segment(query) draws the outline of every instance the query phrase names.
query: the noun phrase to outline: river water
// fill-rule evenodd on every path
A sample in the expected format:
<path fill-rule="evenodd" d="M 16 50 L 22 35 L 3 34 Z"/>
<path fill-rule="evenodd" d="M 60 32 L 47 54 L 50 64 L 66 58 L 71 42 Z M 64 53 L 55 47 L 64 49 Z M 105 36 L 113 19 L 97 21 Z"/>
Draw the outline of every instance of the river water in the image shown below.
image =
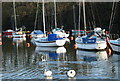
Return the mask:
<path fill-rule="evenodd" d="M 85 51 L 74 49 L 72 40 L 70 44 L 66 44 L 65 47 L 37 47 L 29 40 L 31 40 L 30 38 L 22 39 L 14 39 L 6 37 L 3 37 L 2 40 L 3 40 L 2 49 L 3 54 L 2 57 L 2 66 L 3 64 L 2 71 L 2 79 L 45 79 L 47 77 L 44 77 L 44 72 L 45 70 L 49 70 L 52 71 L 52 79 L 68 79 L 67 72 L 70 70 L 75 70 L 76 72 L 75 80 L 76 79 L 117 79 L 118 77 L 118 62 L 120 62 L 119 58 L 118 60 L 119 55 L 117 54 L 113 54 L 112 56 L 108 56 L 107 52 L 106 51 L 102 51 L 94 52 Z"/>

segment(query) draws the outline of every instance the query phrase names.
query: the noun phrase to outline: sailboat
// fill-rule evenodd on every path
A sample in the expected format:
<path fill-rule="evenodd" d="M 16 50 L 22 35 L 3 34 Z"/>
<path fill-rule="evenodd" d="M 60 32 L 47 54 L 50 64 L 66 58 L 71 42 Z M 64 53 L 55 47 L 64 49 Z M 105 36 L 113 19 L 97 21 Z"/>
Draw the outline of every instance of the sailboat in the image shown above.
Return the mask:
<path fill-rule="evenodd" d="M 100 50 L 105 50 L 107 46 L 107 44 L 105 40 L 101 35 L 101 30 L 102 32 L 101 28 L 94 28 L 94 30 L 93 31 L 88 33 L 87 35 L 86 32 L 86 23 L 85 10 L 85 5 L 84 0 L 83 1 L 83 11 L 84 21 L 84 25 L 85 35 L 84 36 L 80 36 L 75 39 L 76 44 L 77 48 L 78 49 L 87 50 L 91 51 L 89 50 L 93 51 Z"/>
<path fill-rule="evenodd" d="M 34 31 L 32 31 L 30 35 L 31 35 L 34 40 L 36 39 L 34 38 L 40 38 L 44 36 L 44 33 L 40 30 L 36 30 L 37 23 L 38 15 L 39 4 L 39 0 L 38 0 L 37 5 L 36 15 L 35 20 Z"/>
<path fill-rule="evenodd" d="M 20 29 L 17 28 L 16 15 L 15 5 L 15 1 L 13 1 L 13 5 L 14 15 L 14 21 L 15 27 L 15 31 L 16 32 L 12 33 L 13 38 L 16 37 L 14 38 L 26 37 L 26 35 L 24 31 L 23 33 L 23 28 L 18 28 Z M 25 28 L 25 27 L 24 26 L 24 28 Z"/>
<path fill-rule="evenodd" d="M 66 38 L 69 36 L 69 33 L 66 33 L 64 29 L 63 31 L 63 26 L 60 28 L 57 27 L 56 12 L 56 4 L 55 0 L 54 1 L 54 12 L 55 16 L 54 17 L 55 23 L 55 27 L 52 31 L 52 33 L 57 34 L 59 37 Z"/>
<path fill-rule="evenodd" d="M 48 34 L 48 36 L 45 36 L 41 38 L 39 38 L 39 40 L 35 42 L 36 46 L 61 46 L 65 45 L 65 40 L 63 38 L 57 37 L 57 34 Z M 44 9 L 44 0 L 42 1 L 43 3 L 42 3 L 43 17 L 43 24 L 44 30 L 44 34 L 46 34 L 45 27 L 45 15 L 44 11 L 45 13 Z"/>
<path fill-rule="evenodd" d="M 117 37 L 117 39 L 115 40 L 111 39 L 108 41 L 111 47 L 114 52 L 120 52 L 120 39 L 119 35 L 115 37 Z M 112 7 L 111 19 L 110 17 L 109 31 L 110 34 L 111 31 L 112 23 L 114 19 L 115 15 L 115 11 L 117 7 L 117 2 L 116 5 L 114 1 Z"/>

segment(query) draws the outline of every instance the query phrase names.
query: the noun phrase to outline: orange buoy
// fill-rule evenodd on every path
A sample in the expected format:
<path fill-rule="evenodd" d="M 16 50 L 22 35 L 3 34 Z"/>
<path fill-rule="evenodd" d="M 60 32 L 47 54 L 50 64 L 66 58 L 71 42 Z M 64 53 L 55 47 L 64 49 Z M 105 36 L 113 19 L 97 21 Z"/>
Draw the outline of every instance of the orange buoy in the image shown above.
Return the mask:
<path fill-rule="evenodd" d="M 73 35 L 72 37 L 71 35 L 70 40 L 74 40 Z"/>
<path fill-rule="evenodd" d="M 30 47 L 30 43 L 27 43 L 26 46 L 29 47 Z"/>
<path fill-rule="evenodd" d="M 47 34 L 51 34 L 51 32 L 47 32 Z"/>
<path fill-rule="evenodd" d="M 77 45 L 75 43 L 74 46 L 75 50 L 77 47 Z"/>
<path fill-rule="evenodd" d="M 31 38 L 32 38 L 31 34 L 30 37 Z"/>
<path fill-rule="evenodd" d="M 2 45 L 2 42 L 0 42 L 0 45 Z"/>

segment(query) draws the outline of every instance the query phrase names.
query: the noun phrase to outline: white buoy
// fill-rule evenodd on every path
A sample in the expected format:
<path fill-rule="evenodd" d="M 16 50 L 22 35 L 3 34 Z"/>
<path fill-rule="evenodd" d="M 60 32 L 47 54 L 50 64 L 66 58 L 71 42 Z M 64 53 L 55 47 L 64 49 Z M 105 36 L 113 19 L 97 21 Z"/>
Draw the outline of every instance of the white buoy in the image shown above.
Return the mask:
<path fill-rule="evenodd" d="M 44 73 L 45 77 L 51 77 L 52 75 L 52 71 L 48 70 L 50 71 L 45 71 Z"/>
<path fill-rule="evenodd" d="M 42 62 L 45 62 L 46 61 L 44 57 L 45 56 L 41 56 Z"/>
<path fill-rule="evenodd" d="M 69 70 L 67 73 L 68 77 L 72 78 L 75 77 L 76 73 L 74 70 Z"/>

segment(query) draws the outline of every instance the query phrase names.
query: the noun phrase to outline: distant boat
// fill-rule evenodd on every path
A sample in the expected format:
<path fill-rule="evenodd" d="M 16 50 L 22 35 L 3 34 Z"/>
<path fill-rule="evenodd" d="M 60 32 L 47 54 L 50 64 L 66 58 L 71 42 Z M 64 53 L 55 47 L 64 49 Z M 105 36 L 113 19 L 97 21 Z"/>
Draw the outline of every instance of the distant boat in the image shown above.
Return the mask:
<path fill-rule="evenodd" d="M 14 15 L 14 20 L 15 26 L 14 24 L 15 30 L 14 34 L 13 32 L 12 34 L 13 38 L 17 38 L 26 37 L 26 35 L 24 31 L 22 30 L 26 28 L 23 26 L 23 27 L 18 29 L 17 27 L 16 14 L 15 5 L 15 1 L 13 1 L 13 5 Z"/>
<path fill-rule="evenodd" d="M 13 38 L 25 38 L 26 36 L 26 34 L 21 31 L 18 31 L 12 34 Z"/>
<path fill-rule="evenodd" d="M 119 38 L 115 40 L 111 40 L 109 41 L 111 45 L 113 51 L 118 52 L 120 52 L 120 38 Z"/>
<path fill-rule="evenodd" d="M 65 30 L 64 30 L 60 28 L 56 28 L 52 30 L 53 33 L 58 35 L 59 37 L 66 38 L 70 35 L 66 33 Z"/>
<path fill-rule="evenodd" d="M 3 31 L 4 36 L 5 35 L 13 35 L 11 34 L 15 32 L 16 31 L 9 29 L 5 31 Z"/>

